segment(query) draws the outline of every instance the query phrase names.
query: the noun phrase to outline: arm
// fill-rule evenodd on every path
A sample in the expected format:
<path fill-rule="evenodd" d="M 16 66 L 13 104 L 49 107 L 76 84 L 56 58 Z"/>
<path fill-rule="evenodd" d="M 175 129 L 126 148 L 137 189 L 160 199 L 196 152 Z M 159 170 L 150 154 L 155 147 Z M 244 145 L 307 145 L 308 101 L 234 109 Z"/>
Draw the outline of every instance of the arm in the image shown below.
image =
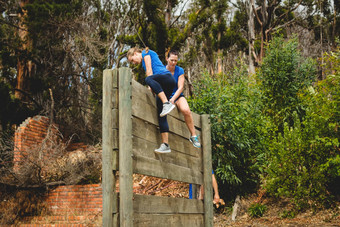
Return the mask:
<path fill-rule="evenodd" d="M 146 75 L 148 76 L 153 75 L 153 73 L 151 63 L 151 59 L 150 55 L 146 55 L 144 58 L 145 65 L 146 69 Z"/>
<path fill-rule="evenodd" d="M 184 74 L 183 74 L 179 76 L 178 79 L 178 88 L 174 95 L 173 96 L 170 100 L 170 103 L 171 101 L 174 105 L 174 102 L 180 95 L 183 91 L 184 89 Z"/>
<path fill-rule="evenodd" d="M 216 203 L 218 203 L 220 200 L 220 198 L 218 190 L 218 185 L 214 174 L 212 174 L 212 184 L 214 192 L 214 198 L 213 202 Z"/>

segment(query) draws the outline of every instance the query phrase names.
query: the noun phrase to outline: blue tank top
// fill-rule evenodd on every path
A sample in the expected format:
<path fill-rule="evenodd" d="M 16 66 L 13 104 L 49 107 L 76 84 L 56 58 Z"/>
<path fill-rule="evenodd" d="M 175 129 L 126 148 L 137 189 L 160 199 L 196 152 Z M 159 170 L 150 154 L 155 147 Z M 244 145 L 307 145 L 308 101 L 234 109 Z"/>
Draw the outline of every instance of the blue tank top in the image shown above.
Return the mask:
<path fill-rule="evenodd" d="M 176 65 L 175 68 L 175 70 L 173 75 L 176 82 L 176 84 L 173 91 L 172 96 L 175 94 L 178 89 L 178 80 L 179 76 L 183 75 L 184 73 L 184 69 Z M 181 94 L 183 94 L 182 92 Z"/>
<path fill-rule="evenodd" d="M 151 57 L 151 65 L 153 73 L 153 75 L 159 74 L 162 75 L 166 74 L 170 74 L 170 73 L 162 63 L 159 58 L 156 52 L 149 50 L 147 54 L 145 50 L 143 50 L 142 53 L 142 65 L 145 71 L 146 71 L 145 60 L 144 62 L 144 57 L 148 55 Z"/>

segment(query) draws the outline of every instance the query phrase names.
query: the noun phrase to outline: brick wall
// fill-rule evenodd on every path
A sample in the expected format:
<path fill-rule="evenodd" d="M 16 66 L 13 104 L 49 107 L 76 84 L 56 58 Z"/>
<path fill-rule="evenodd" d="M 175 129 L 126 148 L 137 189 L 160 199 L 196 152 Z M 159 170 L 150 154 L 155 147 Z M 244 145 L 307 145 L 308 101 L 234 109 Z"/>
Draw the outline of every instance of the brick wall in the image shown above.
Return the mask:
<path fill-rule="evenodd" d="M 39 116 L 30 117 L 23 122 L 17 129 L 15 133 L 14 142 L 14 160 L 13 158 L 14 166 L 14 170 L 18 171 L 23 160 L 24 160 L 28 150 L 40 145 L 47 135 L 48 130 L 50 125 L 49 122 L 49 118 L 43 116 Z M 83 143 L 69 143 L 65 150 L 70 151 L 79 149 L 84 150 L 88 147 Z M 53 124 L 50 128 L 55 135 L 59 134 L 57 125 Z M 56 143 L 62 143 L 62 141 L 56 141 L 59 139 L 55 136 Z"/>
<path fill-rule="evenodd" d="M 71 185 L 59 186 L 56 188 L 49 191 L 45 200 L 48 210 L 54 214 L 72 214 L 77 215 L 86 213 L 96 215 L 101 214 L 102 210 L 102 190 L 101 185 L 97 184 L 91 184 L 89 185 Z"/>
<path fill-rule="evenodd" d="M 49 124 L 49 118 L 42 116 L 36 116 L 31 118 L 26 119 L 17 129 L 15 133 L 14 144 L 14 170 L 18 170 L 22 161 L 25 157 L 27 150 L 41 143 L 46 136 Z"/>
<path fill-rule="evenodd" d="M 102 226 L 102 189 L 100 184 L 93 184 L 89 185 L 77 185 L 57 186 L 56 188 L 48 190 L 47 194 L 44 200 L 45 211 L 39 216 L 29 216 L 21 219 L 21 221 L 14 226 L 27 227 L 36 227 L 40 226 L 49 227 L 86 227 L 91 226 L 96 227 Z"/>

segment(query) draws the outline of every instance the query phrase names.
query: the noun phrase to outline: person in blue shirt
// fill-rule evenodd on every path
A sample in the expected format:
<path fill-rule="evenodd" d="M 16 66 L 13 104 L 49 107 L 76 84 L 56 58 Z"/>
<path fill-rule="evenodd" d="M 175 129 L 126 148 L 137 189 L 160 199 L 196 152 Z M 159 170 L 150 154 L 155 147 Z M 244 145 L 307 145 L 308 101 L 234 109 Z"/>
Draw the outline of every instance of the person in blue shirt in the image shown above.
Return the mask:
<path fill-rule="evenodd" d="M 199 142 L 198 138 L 195 132 L 194 124 L 192 115 L 187 101 L 183 94 L 184 84 L 185 80 L 184 75 L 184 69 L 178 66 L 177 67 L 179 53 L 174 50 L 170 50 L 167 55 L 167 63 L 166 67 L 171 73 L 174 77 L 176 81 L 176 84 L 171 96 L 170 101 L 172 103 L 174 103 L 183 115 L 186 123 L 191 135 L 189 140 L 192 142 L 195 147 L 200 148 L 201 146 Z M 217 208 L 221 205 L 225 205 L 223 199 L 220 199 L 217 181 L 215 177 L 214 171 L 212 171 L 212 184 L 214 192 L 214 197 L 213 202 Z M 193 197 L 192 188 L 192 184 L 189 184 L 189 198 L 192 199 Z M 203 187 L 200 187 L 200 190 L 198 199 L 203 199 L 203 195 L 204 191 Z"/>
<path fill-rule="evenodd" d="M 174 50 L 170 50 L 168 53 L 167 58 L 167 63 L 166 67 L 170 72 L 173 76 L 176 82 L 176 84 L 171 96 L 170 101 L 171 103 L 175 104 L 180 111 L 183 115 L 185 120 L 185 122 L 191 134 L 190 138 L 189 139 L 195 147 L 200 148 L 201 146 L 197 135 L 195 130 L 193 118 L 187 101 L 183 94 L 185 78 L 184 77 L 184 71 L 182 67 L 177 66 L 178 58 L 178 52 Z"/>
<path fill-rule="evenodd" d="M 145 50 L 141 50 L 137 48 L 131 48 L 127 53 L 127 57 L 129 62 L 135 64 L 141 64 L 145 71 L 146 75 L 145 82 L 157 96 L 157 106 L 158 114 L 159 118 L 165 119 L 165 123 L 163 119 L 163 125 L 160 124 L 161 134 L 168 133 L 169 127 L 165 116 L 171 112 L 175 107 L 175 105 L 169 101 L 176 83 L 175 79 L 171 74 L 166 68 L 160 60 L 156 52 L 152 51 L 147 48 Z M 162 153 L 167 153 L 172 152 L 168 143 L 168 139 L 162 137 L 163 142 L 158 149 L 155 149 L 155 152 Z"/>

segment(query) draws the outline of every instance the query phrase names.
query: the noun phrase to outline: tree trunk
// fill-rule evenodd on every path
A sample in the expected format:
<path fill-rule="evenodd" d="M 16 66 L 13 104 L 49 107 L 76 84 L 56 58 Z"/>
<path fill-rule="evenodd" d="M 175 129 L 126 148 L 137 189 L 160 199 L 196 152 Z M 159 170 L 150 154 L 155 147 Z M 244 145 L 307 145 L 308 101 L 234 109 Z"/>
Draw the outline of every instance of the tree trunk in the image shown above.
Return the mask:
<path fill-rule="evenodd" d="M 172 9 L 171 2 L 170 0 L 167 0 L 166 10 L 165 17 L 165 22 L 168 29 L 169 29 L 171 22 L 171 13 Z"/>
<path fill-rule="evenodd" d="M 23 9 L 24 6 L 29 3 L 29 0 L 21 0 L 20 2 L 20 6 L 22 9 L 22 13 L 19 13 L 18 18 L 19 16 L 19 26 L 18 35 L 21 41 L 22 41 L 22 45 L 20 49 L 21 53 L 18 58 L 17 67 L 17 82 L 15 92 L 15 97 L 21 100 L 25 100 L 25 98 L 24 94 L 26 94 L 29 92 L 29 88 L 28 79 L 31 75 L 33 66 L 32 61 L 26 59 L 28 58 L 22 54 L 31 49 L 32 44 L 28 37 L 28 33 L 27 28 L 25 24 L 25 18 L 27 15 L 27 11 Z"/>
<path fill-rule="evenodd" d="M 332 44 L 334 51 L 336 48 L 335 36 L 336 30 L 336 9 L 334 1 L 333 2 L 334 14 L 333 12 L 334 17 L 332 31 Z"/>
<path fill-rule="evenodd" d="M 264 44 L 266 35 L 265 32 L 265 25 L 269 24 L 268 23 L 267 5 L 267 1 L 265 0 L 264 0 L 262 5 L 261 8 L 262 19 L 261 28 L 261 43 L 260 56 L 259 60 L 261 63 L 264 56 Z"/>
<path fill-rule="evenodd" d="M 249 63 L 249 74 L 251 77 L 254 73 L 255 75 L 255 70 L 254 61 L 252 55 L 255 51 L 254 50 L 255 30 L 254 19 L 254 14 L 253 10 L 254 0 L 249 0 L 249 8 L 248 21 L 249 37 L 248 35 L 249 43 L 249 57 L 248 55 Z"/>
<path fill-rule="evenodd" d="M 323 34 L 322 17 L 322 2 L 319 0 L 320 17 L 319 21 L 320 31 L 320 43 L 321 59 L 321 73 L 322 79 L 326 79 L 325 78 L 323 67 L 324 63 L 324 59 L 323 54 L 324 56 L 323 49 Z"/>
<path fill-rule="evenodd" d="M 190 97 L 192 96 L 194 91 L 193 90 L 193 86 L 191 80 L 191 73 L 190 68 L 187 73 L 185 78 L 186 78 L 188 83 L 188 87 L 186 97 Z"/>
<path fill-rule="evenodd" d="M 218 48 L 217 55 L 217 64 L 218 70 L 217 68 L 217 73 L 220 74 L 222 73 L 222 52 L 220 48 Z M 221 32 L 218 32 L 218 43 L 220 43 L 221 39 Z"/>

